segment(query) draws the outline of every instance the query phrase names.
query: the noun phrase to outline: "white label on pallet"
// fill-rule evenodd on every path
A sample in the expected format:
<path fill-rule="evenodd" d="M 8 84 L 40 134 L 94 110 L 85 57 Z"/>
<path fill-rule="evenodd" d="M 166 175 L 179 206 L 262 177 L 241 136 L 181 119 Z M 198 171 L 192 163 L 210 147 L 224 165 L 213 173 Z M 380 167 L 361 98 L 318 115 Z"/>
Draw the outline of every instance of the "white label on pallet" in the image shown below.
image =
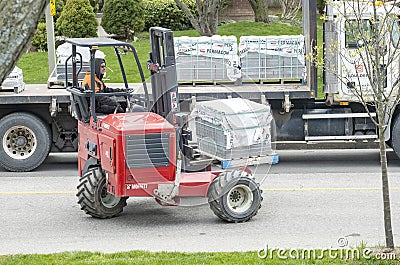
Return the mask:
<path fill-rule="evenodd" d="M 222 36 L 217 35 L 210 37 L 178 37 L 174 39 L 174 45 L 176 56 L 185 55 L 204 56 L 218 58 L 226 58 L 230 56 L 237 55 L 237 40 L 235 36 Z"/>
<path fill-rule="evenodd" d="M 272 55 L 276 55 L 286 57 L 296 57 L 304 63 L 304 56 L 305 52 L 304 47 L 304 36 L 300 35 L 294 36 L 243 36 L 240 38 L 239 49 L 239 54 L 241 58 L 245 56 L 249 53 L 255 53 Z"/>
<path fill-rule="evenodd" d="M 57 62 L 59 64 L 64 64 L 67 59 L 72 53 L 72 45 L 69 43 L 65 43 L 57 47 L 56 54 L 58 59 Z M 90 62 L 90 49 L 87 47 L 83 47 L 77 46 L 76 48 L 76 52 L 81 54 L 82 56 L 82 61 L 85 62 Z M 95 53 L 96 58 L 105 58 L 105 54 L 101 51 L 99 50 Z M 72 61 L 68 62 L 71 63 L 71 62 Z"/>
<path fill-rule="evenodd" d="M 205 68 L 212 69 L 217 65 L 217 69 L 219 69 L 226 72 L 226 77 L 233 81 L 234 81 L 241 77 L 241 72 L 239 68 L 239 61 L 237 44 L 237 40 L 235 36 L 221 36 L 217 35 L 210 37 L 178 37 L 174 39 L 175 56 L 177 59 L 181 57 L 184 58 L 186 57 L 191 59 L 188 63 L 181 63 L 177 68 L 179 72 L 180 68 L 191 69 L 194 71 L 198 71 Z M 207 72 L 210 76 L 204 73 L 200 74 L 199 79 L 210 80 L 214 78 L 219 79 L 212 75 L 211 72 Z M 222 61 L 212 61 L 213 58 L 219 59 Z M 211 60 L 204 60 L 204 58 L 211 58 Z M 206 67 L 204 64 L 210 64 Z M 221 62 L 221 66 L 217 64 Z"/>

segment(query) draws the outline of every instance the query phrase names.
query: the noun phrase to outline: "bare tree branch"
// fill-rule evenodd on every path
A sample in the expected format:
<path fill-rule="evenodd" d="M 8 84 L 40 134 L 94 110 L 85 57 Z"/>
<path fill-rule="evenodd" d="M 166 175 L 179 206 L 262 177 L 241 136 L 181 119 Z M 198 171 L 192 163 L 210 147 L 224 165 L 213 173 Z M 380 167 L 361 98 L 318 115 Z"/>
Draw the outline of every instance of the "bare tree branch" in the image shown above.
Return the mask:
<path fill-rule="evenodd" d="M 187 5 L 180 0 L 175 0 L 175 2 L 182 10 L 185 14 L 191 23 L 194 28 L 198 31 L 200 35 L 207 36 L 211 36 L 217 34 L 218 26 L 218 16 L 219 0 L 196 0 L 196 3 L 198 14 L 194 14 L 187 6 Z"/>

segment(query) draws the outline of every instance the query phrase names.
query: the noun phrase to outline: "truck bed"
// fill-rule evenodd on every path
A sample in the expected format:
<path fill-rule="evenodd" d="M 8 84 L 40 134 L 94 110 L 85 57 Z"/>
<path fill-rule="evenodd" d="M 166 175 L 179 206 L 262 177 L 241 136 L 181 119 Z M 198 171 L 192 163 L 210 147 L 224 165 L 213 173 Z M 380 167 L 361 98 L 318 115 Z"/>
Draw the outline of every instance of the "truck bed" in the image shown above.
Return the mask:
<path fill-rule="evenodd" d="M 299 82 L 299 83 L 276 84 L 266 83 L 262 84 L 248 83 L 244 83 L 241 85 L 236 85 L 232 83 L 208 84 L 197 83 L 196 85 L 188 84 L 179 84 L 179 94 L 180 100 L 184 100 L 189 99 L 193 96 L 200 97 L 207 97 L 216 99 L 219 98 L 226 98 L 227 96 L 236 97 L 240 97 L 252 100 L 256 100 L 260 99 L 260 94 L 264 94 L 269 99 L 284 99 L 287 93 L 291 99 L 305 99 L 314 98 L 314 93 L 310 88 L 310 87 Z M 136 92 L 134 93 L 144 95 L 143 87 L 139 84 L 135 84 Z M 151 94 L 151 84 L 147 84 L 149 94 Z"/>
<path fill-rule="evenodd" d="M 63 89 L 48 89 L 46 84 L 25 84 L 25 90 L 19 93 L 15 93 L 11 90 L 6 90 L 0 89 L 0 104 L 19 104 L 42 103 L 51 103 L 54 98 L 56 99 L 58 103 L 70 103 L 70 93 Z"/>
<path fill-rule="evenodd" d="M 239 97 L 256 100 L 260 99 L 260 94 L 265 94 L 268 99 L 284 99 L 285 95 L 289 94 L 291 99 L 309 98 L 313 98 L 313 93 L 308 86 L 300 83 L 276 84 L 265 84 L 245 83 L 241 85 L 236 85 L 232 83 L 208 84 L 199 83 L 197 84 L 179 84 L 179 95 L 181 100 L 191 99 L 193 95 L 199 98 L 203 97 L 214 98 Z M 17 94 L 10 90 L 4 90 L 0 89 L 0 104 L 18 104 L 41 103 L 51 103 L 54 98 L 60 103 L 70 103 L 70 93 L 61 88 L 53 89 L 49 89 L 46 84 L 25 84 L 25 90 Z M 130 84 L 130 87 L 135 88 L 135 94 L 144 95 L 143 85 L 139 83 Z M 108 83 L 106 85 L 115 88 L 121 88 L 124 84 Z M 151 95 L 151 83 L 147 84 L 149 94 Z"/>

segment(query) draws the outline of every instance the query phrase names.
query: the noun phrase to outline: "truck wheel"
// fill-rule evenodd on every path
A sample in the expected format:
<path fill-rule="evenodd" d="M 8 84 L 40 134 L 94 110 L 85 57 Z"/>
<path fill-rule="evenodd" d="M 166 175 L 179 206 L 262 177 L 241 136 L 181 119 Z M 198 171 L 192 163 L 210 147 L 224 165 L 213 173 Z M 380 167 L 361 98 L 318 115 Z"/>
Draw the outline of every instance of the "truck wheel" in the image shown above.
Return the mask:
<path fill-rule="evenodd" d="M 388 139 L 390 140 L 386 141 L 386 144 L 389 148 L 393 148 L 392 139 Z"/>
<path fill-rule="evenodd" d="M 400 113 L 395 119 L 394 125 L 393 125 L 391 133 L 391 146 L 395 152 L 398 158 L 400 158 Z"/>
<path fill-rule="evenodd" d="M 256 215 L 261 205 L 262 198 L 259 186 L 254 180 L 251 175 L 244 171 L 238 170 L 222 172 L 210 185 L 208 192 L 208 199 L 210 207 L 216 216 L 225 221 L 237 223 L 238 222 L 246 222 Z"/>
<path fill-rule="evenodd" d="M 94 217 L 103 219 L 115 217 L 123 211 L 123 207 L 127 205 L 126 203 L 127 197 L 117 197 L 107 192 L 106 178 L 102 171 L 99 167 L 95 167 L 90 169 L 83 176 L 80 180 L 80 184 L 78 186 L 78 191 L 77 195 L 78 199 L 78 204 L 80 204 L 81 208 L 85 213 Z"/>
<path fill-rule="evenodd" d="M 51 135 L 49 126 L 36 116 L 28 113 L 18 112 L 3 117 L 0 121 L 0 135 L 1 139 L 0 158 L 0 165 L 7 170 L 17 172 L 30 171 L 36 168 L 42 164 L 48 155 L 51 147 Z"/>

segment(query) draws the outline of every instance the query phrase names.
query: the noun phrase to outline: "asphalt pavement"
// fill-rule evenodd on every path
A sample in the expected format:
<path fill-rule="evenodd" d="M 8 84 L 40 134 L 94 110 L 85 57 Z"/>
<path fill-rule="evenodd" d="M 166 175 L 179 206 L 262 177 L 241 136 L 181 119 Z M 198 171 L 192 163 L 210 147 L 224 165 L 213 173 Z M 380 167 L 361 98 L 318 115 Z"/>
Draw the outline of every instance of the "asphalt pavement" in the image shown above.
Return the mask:
<path fill-rule="evenodd" d="M 76 176 L 76 155 L 52 154 L 43 166 L 31 173 L 20 173 L 0 172 L 0 198 L 3 202 L 0 217 L 1 222 L 0 231 L 0 254 L 31 253 L 48 253 L 81 250 L 111 252 L 134 250 L 165 251 L 256 251 L 267 247 L 302 248 L 326 248 L 338 246 L 338 240 L 345 240 L 348 247 L 359 246 L 364 243 L 370 246 L 384 245 L 385 240 L 383 226 L 382 197 L 380 187 L 380 174 L 378 150 L 314 150 L 280 151 L 280 163 L 276 165 L 263 165 L 252 168 L 262 185 L 264 201 L 258 215 L 247 223 L 233 224 L 224 223 L 213 214 L 204 200 L 186 200 L 183 207 L 162 207 L 151 198 L 130 198 L 127 206 L 119 217 L 105 220 L 100 220 L 87 216 L 79 208 L 75 195 L 78 180 Z M 396 243 L 400 241 L 400 202 L 400 161 L 389 151 L 389 165 L 391 192 L 393 229 Z"/>

